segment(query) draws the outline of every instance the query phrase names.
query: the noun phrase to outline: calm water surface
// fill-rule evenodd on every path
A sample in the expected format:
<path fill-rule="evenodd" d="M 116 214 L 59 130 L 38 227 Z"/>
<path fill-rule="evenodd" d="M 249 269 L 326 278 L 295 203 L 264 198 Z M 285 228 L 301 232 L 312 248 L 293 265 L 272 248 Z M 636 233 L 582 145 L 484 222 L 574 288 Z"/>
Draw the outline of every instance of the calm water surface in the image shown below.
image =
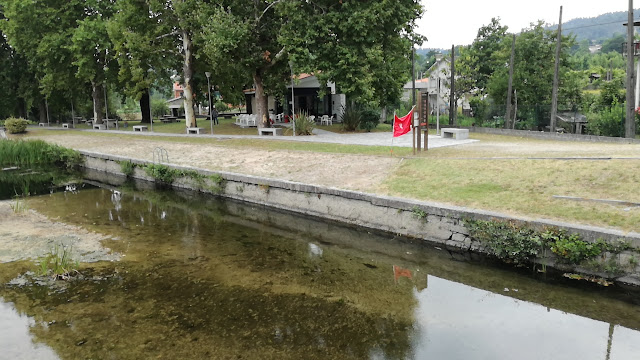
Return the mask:
<path fill-rule="evenodd" d="M 123 261 L 87 264 L 80 270 L 86 280 L 70 282 L 62 288 L 0 286 L 0 359 L 370 359 L 580 359 L 623 360 L 640 358 L 640 307 L 632 303 L 635 297 L 618 290 L 568 285 L 561 279 L 535 279 L 531 274 L 455 260 L 448 252 L 388 235 L 297 216 L 267 208 L 214 199 L 204 195 L 123 188 L 116 189 L 106 187 L 54 194 L 31 198 L 29 206 L 49 216 L 106 235 L 105 246 L 124 255 Z M 29 262 L 0 264 L 3 282 L 33 267 Z M 395 282 L 393 266 L 410 271 L 411 279 L 402 275 Z"/>

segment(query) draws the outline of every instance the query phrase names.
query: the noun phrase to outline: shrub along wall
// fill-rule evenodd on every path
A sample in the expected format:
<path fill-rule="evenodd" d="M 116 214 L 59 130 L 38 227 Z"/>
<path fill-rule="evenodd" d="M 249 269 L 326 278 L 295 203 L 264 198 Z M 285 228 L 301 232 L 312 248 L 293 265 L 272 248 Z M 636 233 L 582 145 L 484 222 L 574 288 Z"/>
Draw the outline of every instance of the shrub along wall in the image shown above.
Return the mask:
<path fill-rule="evenodd" d="M 388 197 L 260 177 L 157 164 L 151 164 L 138 160 L 87 152 L 83 152 L 86 168 L 163 183 L 171 186 L 216 194 L 225 197 L 296 212 L 313 216 L 371 228 L 405 236 L 422 239 L 435 244 L 457 256 L 469 257 L 475 254 L 488 254 L 516 266 L 537 266 L 540 271 L 544 271 L 549 267 L 600 278 L 614 279 L 625 284 L 640 285 L 640 268 L 638 264 L 640 244 L 640 234 L 548 221 L 534 221 L 510 217 L 501 214 L 440 204 Z"/>

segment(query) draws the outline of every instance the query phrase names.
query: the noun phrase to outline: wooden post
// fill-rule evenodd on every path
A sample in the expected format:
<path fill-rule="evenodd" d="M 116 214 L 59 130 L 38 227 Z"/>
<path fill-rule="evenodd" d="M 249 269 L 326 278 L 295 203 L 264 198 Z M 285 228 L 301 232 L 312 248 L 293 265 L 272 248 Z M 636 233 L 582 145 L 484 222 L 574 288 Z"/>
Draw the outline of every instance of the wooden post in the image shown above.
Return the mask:
<path fill-rule="evenodd" d="M 627 27 L 627 70 L 626 93 L 626 110 L 625 133 L 625 138 L 635 138 L 635 125 L 634 92 L 634 57 L 635 53 L 634 40 L 634 30 L 633 7 L 633 0 L 629 0 L 628 20 Z"/>
<path fill-rule="evenodd" d="M 562 11 L 563 7 L 560 5 L 560 11 L 559 20 L 557 41 L 555 63 L 554 78 L 553 82 L 551 115 L 550 124 L 550 131 L 551 133 L 555 132 L 556 127 L 557 105 L 558 90 L 559 74 L 559 61 L 561 48 L 562 28 Z"/>
<path fill-rule="evenodd" d="M 424 151 L 428 151 L 428 142 L 429 120 L 429 94 L 425 92 L 426 93 L 421 93 L 421 99 L 420 103 L 421 107 L 421 122 L 425 124 L 424 139 Z"/>

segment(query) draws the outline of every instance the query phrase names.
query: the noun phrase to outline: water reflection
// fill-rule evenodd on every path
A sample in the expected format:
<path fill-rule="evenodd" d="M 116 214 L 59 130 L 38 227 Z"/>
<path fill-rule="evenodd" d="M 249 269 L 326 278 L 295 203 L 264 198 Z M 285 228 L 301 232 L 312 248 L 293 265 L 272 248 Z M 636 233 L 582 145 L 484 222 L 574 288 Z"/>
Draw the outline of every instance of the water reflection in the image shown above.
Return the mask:
<path fill-rule="evenodd" d="M 45 345 L 33 342 L 29 330 L 36 323 L 33 319 L 18 313 L 13 307 L 11 303 L 6 303 L 0 296 L 0 358 L 16 360 L 30 360 L 35 359 L 46 360 L 60 359 L 52 349 Z"/>
<path fill-rule="evenodd" d="M 614 332 L 610 355 L 608 351 L 610 324 L 546 307 L 541 305 L 490 292 L 428 275 L 428 289 L 415 293 L 418 303 L 415 313 L 417 330 L 413 338 L 415 359 L 536 359 L 626 360 L 636 358 L 640 350 L 640 332 L 619 326 L 612 327 Z"/>
<path fill-rule="evenodd" d="M 588 292 L 541 282 L 525 276 L 472 263 L 453 261 L 446 253 L 413 244 L 408 239 L 392 239 L 389 235 L 288 214 L 271 209 L 185 193 L 148 192 L 95 189 L 63 197 L 54 195 L 32 200 L 32 208 L 66 222 L 82 226 L 114 238 L 105 244 L 126 256 L 122 262 L 97 265 L 82 272 L 105 281 L 75 283 L 64 294 L 0 287 L 0 294 L 43 322 L 56 320 L 55 330 L 24 324 L 35 340 L 50 345 L 63 358 L 238 358 L 319 359 L 602 359 L 625 360 L 638 351 L 639 308 L 594 290 Z"/>

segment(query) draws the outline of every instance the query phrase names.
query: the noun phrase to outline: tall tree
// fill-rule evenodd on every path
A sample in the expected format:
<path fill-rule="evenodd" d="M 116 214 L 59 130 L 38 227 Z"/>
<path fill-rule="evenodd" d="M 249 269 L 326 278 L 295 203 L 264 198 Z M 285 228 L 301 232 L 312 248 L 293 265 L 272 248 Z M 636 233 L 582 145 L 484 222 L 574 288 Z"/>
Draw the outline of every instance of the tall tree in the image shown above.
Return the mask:
<path fill-rule="evenodd" d="M 339 91 L 360 102 L 383 106 L 395 102 L 399 97 L 402 86 L 410 77 L 410 58 L 413 44 L 420 44 L 424 39 L 415 32 L 415 22 L 424 12 L 419 0 L 406 0 L 357 1 L 349 0 L 338 1 L 328 0 L 319 0 L 311 2 L 291 2 L 283 3 L 283 7 L 288 19 L 280 36 L 281 40 L 287 47 L 295 64 L 299 67 L 299 71 L 312 72 L 316 74 L 321 83 L 334 82 Z"/>
<path fill-rule="evenodd" d="M 516 41 L 513 83 L 518 95 L 518 103 L 519 109 L 523 109 L 522 103 L 532 107 L 537 106 L 534 110 L 537 124 L 540 127 L 548 123 L 551 100 L 553 76 L 555 46 L 557 31 L 546 30 L 542 21 L 523 31 L 518 37 Z M 505 65 L 495 70 L 488 83 L 488 93 L 496 103 L 505 103 L 507 94 L 508 66 L 507 68 L 509 54 L 506 50 L 511 39 L 506 39 L 502 51 L 498 55 Z M 563 37 L 560 60 L 561 72 L 561 85 L 569 64 L 568 57 L 569 50 L 573 44 L 573 37 Z"/>
<path fill-rule="evenodd" d="M 117 11 L 110 21 L 107 27 L 110 38 L 114 45 L 116 56 L 119 66 L 119 80 L 124 85 L 126 94 L 138 100 L 142 114 L 142 122 L 148 124 L 151 120 L 151 112 L 149 90 L 156 81 L 164 79 L 169 79 L 171 70 L 178 68 L 180 54 L 176 45 L 172 27 L 163 24 L 162 13 L 152 11 L 149 2 L 145 0 L 121 0 L 116 3 Z"/>

